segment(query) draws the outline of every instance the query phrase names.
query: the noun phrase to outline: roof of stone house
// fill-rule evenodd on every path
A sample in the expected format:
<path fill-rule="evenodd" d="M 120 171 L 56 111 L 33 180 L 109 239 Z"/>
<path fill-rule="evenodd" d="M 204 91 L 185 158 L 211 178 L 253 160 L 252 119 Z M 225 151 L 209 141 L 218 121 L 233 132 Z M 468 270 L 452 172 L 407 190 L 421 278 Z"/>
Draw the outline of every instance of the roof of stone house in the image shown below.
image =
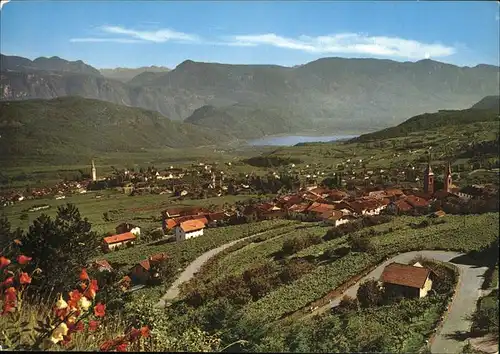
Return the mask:
<path fill-rule="evenodd" d="M 149 271 L 151 267 L 151 264 L 162 261 L 168 258 L 168 256 L 164 253 L 163 252 L 151 256 L 147 259 L 140 261 L 139 264 L 141 266 L 146 270 Z"/>
<path fill-rule="evenodd" d="M 409 265 L 397 263 L 392 263 L 385 267 L 380 279 L 384 283 L 386 283 L 422 289 L 427 279 L 431 272 L 431 270 L 427 268 L 423 267 L 417 267 Z"/>
<path fill-rule="evenodd" d="M 405 198 L 405 200 L 406 202 L 415 208 L 420 208 L 429 206 L 429 202 L 426 200 L 422 198 L 417 197 L 413 195 L 410 195 Z"/>
<path fill-rule="evenodd" d="M 196 220 L 191 220 L 185 221 L 180 224 L 180 228 L 185 232 L 190 232 L 199 230 L 204 228 L 205 226 L 205 224 L 202 220 L 198 219 L 194 219 Z"/>
<path fill-rule="evenodd" d="M 308 208 L 310 204 L 308 203 L 303 203 L 299 204 L 295 204 L 291 206 L 288 210 L 292 212 L 296 212 L 299 213 L 303 212 L 308 209 Z"/>
<path fill-rule="evenodd" d="M 334 210 L 334 206 L 328 204 L 313 202 L 307 209 L 308 212 L 319 213 L 323 214 Z"/>
<path fill-rule="evenodd" d="M 136 237 L 133 233 L 129 232 L 125 232 L 127 233 L 124 233 L 107 237 L 103 238 L 103 241 L 108 244 L 110 244 L 127 241 L 136 239 Z"/>
<path fill-rule="evenodd" d="M 413 206 L 404 200 L 398 200 L 394 202 L 394 203 L 400 211 L 404 211 L 405 212 L 413 209 Z"/>

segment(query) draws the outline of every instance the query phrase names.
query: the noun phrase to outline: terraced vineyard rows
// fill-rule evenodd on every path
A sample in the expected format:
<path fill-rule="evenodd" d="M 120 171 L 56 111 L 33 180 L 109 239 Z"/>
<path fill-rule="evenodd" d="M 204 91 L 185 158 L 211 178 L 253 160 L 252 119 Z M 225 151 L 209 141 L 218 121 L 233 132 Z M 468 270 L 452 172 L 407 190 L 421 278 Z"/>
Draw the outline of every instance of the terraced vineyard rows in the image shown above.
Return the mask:
<path fill-rule="evenodd" d="M 377 250 L 374 255 L 352 252 L 346 256 L 327 265 L 317 267 L 314 271 L 306 275 L 289 285 L 283 286 L 277 289 L 255 302 L 248 304 L 243 311 L 247 317 L 260 320 L 264 323 L 280 319 L 284 315 L 298 310 L 319 299 L 338 286 L 371 265 L 379 262 L 390 254 L 419 249 L 440 249 L 462 251 L 478 250 L 491 244 L 498 236 L 499 229 L 498 222 L 498 214 L 492 213 L 474 216 L 458 216 L 448 215 L 443 224 L 433 224 L 425 228 L 413 229 L 407 224 L 399 229 L 380 236 L 376 236 L 372 238 Z M 398 226 L 409 221 L 416 223 L 420 222 L 422 218 L 405 217 L 398 221 Z M 376 227 L 381 230 L 384 226 L 387 230 L 392 226 L 386 224 Z"/>
<path fill-rule="evenodd" d="M 137 246 L 108 254 L 99 258 L 104 258 L 111 262 L 115 262 L 130 266 L 136 264 L 150 255 L 162 252 L 166 252 L 171 257 L 177 260 L 182 268 L 208 250 L 215 248 L 231 241 L 239 239 L 256 233 L 278 229 L 295 223 L 297 222 L 286 220 L 272 220 L 255 223 L 216 228 L 206 229 L 203 236 L 181 242 L 171 242 L 167 243 L 157 242 Z"/>

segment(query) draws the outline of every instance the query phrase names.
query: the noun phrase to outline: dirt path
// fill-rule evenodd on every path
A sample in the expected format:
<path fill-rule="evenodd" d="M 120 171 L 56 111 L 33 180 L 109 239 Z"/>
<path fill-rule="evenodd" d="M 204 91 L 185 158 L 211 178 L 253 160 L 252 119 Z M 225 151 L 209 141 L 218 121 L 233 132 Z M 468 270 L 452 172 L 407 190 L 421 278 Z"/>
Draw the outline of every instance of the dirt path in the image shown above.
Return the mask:
<path fill-rule="evenodd" d="M 232 246 L 237 243 L 256 236 L 269 232 L 269 230 L 261 232 L 236 240 L 232 241 L 216 248 L 210 250 L 204 253 L 197 258 L 186 267 L 186 268 L 173 283 L 165 294 L 154 307 L 158 308 L 163 307 L 169 302 L 170 302 L 179 296 L 179 288 L 181 284 L 188 281 L 193 278 L 196 273 L 200 270 L 201 266 L 211 258 L 221 252 L 225 249 Z"/>
<path fill-rule="evenodd" d="M 460 278 L 457 286 L 455 298 L 441 328 L 437 334 L 431 345 L 431 353 L 458 353 L 466 343 L 464 341 L 454 338 L 453 335 L 460 332 L 469 332 L 472 323 L 466 318 L 475 311 L 476 303 L 481 294 L 481 286 L 484 280 L 483 276 L 488 267 L 478 267 L 473 265 L 459 264 L 452 263 L 459 267 L 460 274 Z M 345 295 L 355 298 L 360 283 L 367 279 L 373 278 L 379 279 L 386 265 L 393 262 L 407 263 L 418 255 L 443 262 L 447 262 L 463 254 L 455 252 L 439 251 L 414 251 L 400 254 L 384 262 L 357 283 L 349 288 L 328 304 L 319 308 L 304 317 L 309 317 L 326 311 L 338 305 L 341 299 Z"/>

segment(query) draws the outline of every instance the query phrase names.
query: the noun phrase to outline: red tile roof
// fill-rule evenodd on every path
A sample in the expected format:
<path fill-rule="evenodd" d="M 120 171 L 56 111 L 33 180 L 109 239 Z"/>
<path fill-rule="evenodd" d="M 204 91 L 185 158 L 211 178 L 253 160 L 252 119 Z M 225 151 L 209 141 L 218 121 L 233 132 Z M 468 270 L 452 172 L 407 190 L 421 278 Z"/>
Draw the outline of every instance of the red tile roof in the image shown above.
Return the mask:
<path fill-rule="evenodd" d="M 429 202 L 422 198 L 418 198 L 420 197 L 410 195 L 405 198 L 405 201 L 409 204 L 416 208 L 421 207 L 425 207 L 429 206 Z"/>
<path fill-rule="evenodd" d="M 401 189 L 393 188 L 389 188 L 391 189 L 386 189 L 385 192 L 386 196 L 400 196 L 404 195 L 404 193 Z"/>
<path fill-rule="evenodd" d="M 320 203 L 314 202 L 314 203 L 310 205 L 307 209 L 308 212 L 324 214 L 330 212 L 334 210 L 334 206 L 327 204 Z"/>
<path fill-rule="evenodd" d="M 288 210 L 291 212 L 295 212 L 300 213 L 304 212 L 309 206 L 309 203 L 304 203 L 300 204 L 295 204 L 291 206 Z"/>
<path fill-rule="evenodd" d="M 399 200 L 395 202 L 394 203 L 400 211 L 406 212 L 411 210 L 413 209 L 412 205 L 411 205 L 404 200 Z"/>
<path fill-rule="evenodd" d="M 400 285 L 415 288 L 422 289 L 427 279 L 430 274 L 430 269 L 397 263 L 392 263 L 386 266 L 381 276 L 381 282 L 386 283 Z"/>
<path fill-rule="evenodd" d="M 153 262 L 154 265 L 154 263 L 162 261 L 168 258 L 168 257 L 164 252 L 157 254 L 151 256 L 147 259 L 141 261 L 139 264 L 141 266 L 146 270 L 149 271 Z"/>
<path fill-rule="evenodd" d="M 110 244 L 121 242 L 129 241 L 137 239 L 136 238 L 136 237 L 133 233 L 129 232 L 125 232 L 127 233 L 124 233 L 112 236 L 106 237 L 103 239 L 105 243 Z"/>
<path fill-rule="evenodd" d="M 185 232 L 190 232 L 199 230 L 204 228 L 205 227 L 205 223 L 203 221 L 199 220 L 187 220 L 189 221 L 185 221 L 180 224 L 181 229 Z"/>
<path fill-rule="evenodd" d="M 107 260 L 97 260 L 93 263 L 99 267 L 106 269 L 110 271 L 112 271 L 113 268 L 112 267 Z"/>

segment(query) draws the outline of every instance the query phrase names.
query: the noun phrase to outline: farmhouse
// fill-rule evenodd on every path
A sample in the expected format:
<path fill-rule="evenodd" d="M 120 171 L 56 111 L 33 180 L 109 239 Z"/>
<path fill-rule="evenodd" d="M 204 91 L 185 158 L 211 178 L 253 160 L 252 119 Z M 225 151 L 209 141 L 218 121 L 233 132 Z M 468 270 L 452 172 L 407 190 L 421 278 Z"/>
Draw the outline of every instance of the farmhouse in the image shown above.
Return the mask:
<path fill-rule="evenodd" d="M 175 227 L 175 233 L 176 241 L 181 241 L 186 240 L 190 238 L 197 237 L 203 235 L 203 230 L 205 227 L 205 223 L 200 220 L 189 220 L 183 222 L 179 225 Z"/>
<path fill-rule="evenodd" d="M 116 233 L 119 234 L 129 232 L 131 232 L 137 236 L 140 236 L 140 229 L 138 226 L 128 223 L 120 223 L 115 229 Z"/>
<path fill-rule="evenodd" d="M 355 218 L 349 214 L 345 214 L 341 211 L 335 210 L 333 210 L 331 214 L 326 221 L 332 224 L 336 227 L 338 226 L 349 222 L 355 220 Z"/>
<path fill-rule="evenodd" d="M 164 253 L 159 253 L 148 258 L 140 262 L 135 266 L 131 269 L 130 276 L 131 280 L 136 284 L 145 284 L 152 278 L 158 277 L 160 274 L 151 274 L 151 267 L 167 259 L 167 255 Z"/>
<path fill-rule="evenodd" d="M 103 271 L 111 272 L 114 270 L 107 260 L 97 260 L 93 262 L 92 262 L 89 267 L 92 269 L 96 269 L 99 272 L 105 272 Z"/>
<path fill-rule="evenodd" d="M 421 266 L 418 262 L 413 265 L 409 265 L 397 263 L 394 262 L 385 267 L 380 279 L 385 289 L 386 293 L 390 296 L 401 297 L 417 297 L 421 298 L 427 296 L 428 292 L 432 289 L 432 282 L 433 274 L 431 270 Z"/>
<path fill-rule="evenodd" d="M 106 252 L 114 250 L 123 246 L 129 246 L 133 245 L 135 240 L 136 240 L 136 235 L 130 232 L 125 232 L 127 233 L 124 233 L 112 236 L 106 237 L 103 240 L 102 248 L 104 252 Z"/>
<path fill-rule="evenodd" d="M 401 199 L 393 202 L 390 202 L 387 206 L 387 211 L 393 214 L 403 214 L 407 213 L 412 210 L 413 210 L 413 207 L 409 203 L 404 200 Z"/>

